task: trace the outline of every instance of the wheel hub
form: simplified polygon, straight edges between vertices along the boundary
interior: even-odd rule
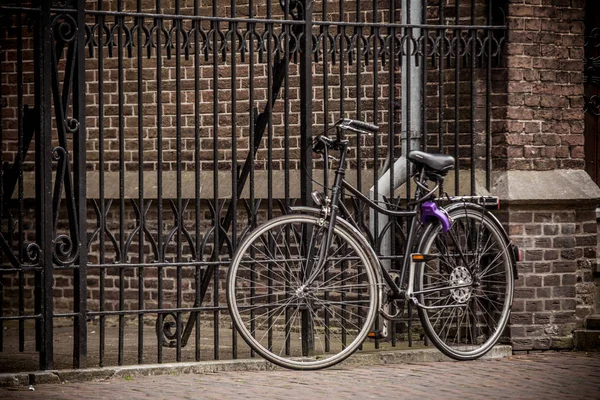
[[[302,298],[306,297],[309,291],[308,287],[306,285],[302,285],[302,286],[298,288],[295,292],[295,293],[298,298]]]
[[[459,286],[467,285],[471,285],[473,281],[472,277],[466,267],[460,266],[453,270],[450,276],[450,286],[454,287]],[[450,289],[451,294],[455,301],[459,303],[466,303],[470,299],[472,291],[472,287],[459,287],[455,289]]]

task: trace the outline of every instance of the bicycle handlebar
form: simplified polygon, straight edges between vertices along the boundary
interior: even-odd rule
[[[379,127],[375,125],[361,121],[345,118],[338,121],[335,126],[338,129],[337,140],[333,140],[325,135],[318,135],[313,142],[313,152],[324,154],[326,149],[339,149],[339,145],[342,143],[344,138],[342,134],[342,130],[349,130],[360,133],[367,134],[376,133],[379,129]]]
[[[364,130],[369,132],[374,133],[378,131],[379,127],[375,125],[361,121],[344,118],[340,122],[339,126],[342,128],[351,128],[360,130]]]

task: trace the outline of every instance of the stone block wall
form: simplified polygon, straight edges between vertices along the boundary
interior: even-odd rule
[[[584,170],[583,57],[585,4],[583,0],[507,0],[508,35],[506,65],[506,105],[501,123],[503,127],[496,137],[494,168],[507,170],[497,173],[492,192],[500,197],[505,207],[504,221],[512,240],[524,250],[524,259],[518,267],[520,277],[516,282],[514,306],[509,328],[514,349],[520,351],[569,348],[573,347],[572,330],[582,326],[587,316],[594,312],[596,303],[593,273],[597,267],[598,242],[595,211],[600,199],[600,191]]]
[[[597,253],[597,237],[594,206],[588,203],[568,208],[561,204],[509,206],[507,210],[510,214],[509,231],[512,240],[523,250],[524,260],[518,266],[519,278],[516,282],[515,295],[510,323],[510,331],[513,342],[514,350],[543,349],[559,349],[572,347],[572,330],[580,326],[582,319],[594,311],[594,286],[592,277]]]

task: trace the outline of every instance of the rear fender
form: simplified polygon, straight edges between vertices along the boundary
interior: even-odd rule
[[[521,261],[520,250],[516,245],[512,243],[506,231],[495,215],[482,206],[474,203],[462,202],[456,202],[444,207],[444,210],[449,213],[455,209],[468,208],[482,212],[489,219],[497,226],[508,246],[508,250],[512,266],[513,267],[514,279],[518,279],[517,261]]]

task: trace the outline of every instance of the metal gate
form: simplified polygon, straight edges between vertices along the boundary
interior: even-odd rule
[[[2,107],[0,197],[1,234],[0,239],[0,369],[6,371],[252,357],[249,347],[239,341],[227,314],[224,284],[229,259],[244,234],[263,220],[284,213],[294,202],[309,203],[311,188],[328,183],[320,160],[312,158],[310,148],[312,135],[329,129],[342,116],[378,124],[382,131],[373,137],[356,136],[347,168],[350,178],[365,193],[371,191],[390,207],[401,207],[411,194],[410,181],[403,185],[396,168],[410,148],[453,154],[459,162],[444,189],[451,193],[472,193],[490,186],[494,108],[501,99],[492,96],[492,81],[503,74],[501,60],[506,29],[503,18],[503,1],[471,0],[388,1],[234,0],[95,0],[12,0],[0,6],[0,103]],[[390,268],[402,257],[397,248],[405,226],[370,215],[362,205],[348,198],[361,225]],[[411,343],[422,339],[408,312],[393,331]]]

